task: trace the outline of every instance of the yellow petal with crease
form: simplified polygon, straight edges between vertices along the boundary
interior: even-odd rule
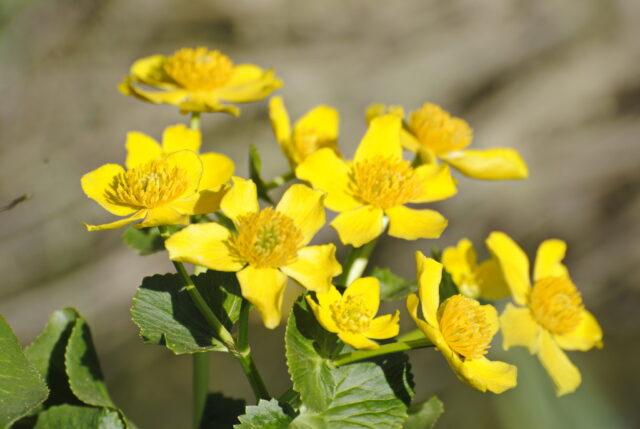
[[[169,254],[170,259],[202,266],[215,270],[231,272],[240,270],[244,265],[232,257],[226,244],[230,234],[228,230],[220,225],[215,223],[202,223],[190,225],[176,233],[166,240],[165,246]]]
[[[142,222],[135,226],[139,228],[156,226],[167,225],[187,225],[189,222],[189,216],[178,211],[170,205],[164,206],[147,210],[147,215]]]
[[[139,212],[135,213],[129,217],[116,221],[110,223],[97,225],[85,224],[88,231],[93,231],[115,229],[120,228],[145,217],[147,213],[147,210],[140,210]]]
[[[341,211],[350,210],[361,206],[361,204],[350,195],[348,190],[350,170],[349,166],[332,150],[328,148],[324,148],[317,151],[306,158],[302,163],[298,165],[295,171],[297,177],[302,180],[309,182],[315,188],[327,193],[325,204],[329,209],[336,211]]]
[[[187,185],[181,196],[190,196],[198,191],[203,169],[202,163],[199,157],[196,153],[186,150],[175,152],[166,156],[165,161],[168,165],[177,169],[184,173],[187,181]]]
[[[525,305],[527,301],[529,292],[531,288],[531,284],[529,276],[529,261],[523,250],[509,237],[505,233],[499,232],[492,232],[486,240],[487,247],[495,257],[499,264],[506,281],[509,286],[515,302],[521,305]]]
[[[447,165],[423,164],[414,170],[414,174],[418,177],[421,185],[420,192],[414,199],[410,200],[411,203],[422,203],[440,201],[452,197],[457,193],[457,188],[454,180],[451,174],[450,169]]]
[[[460,367],[461,374],[471,386],[483,392],[488,391],[498,394],[517,386],[517,368],[513,365],[508,364],[500,361],[491,361],[483,357],[478,359],[469,360],[465,360]]]
[[[564,241],[556,239],[550,239],[542,242],[538,248],[534,268],[534,280],[536,281],[546,277],[568,277],[568,269],[561,263],[565,256],[567,247]]]
[[[253,181],[234,176],[232,179],[233,184],[231,188],[222,199],[221,204],[221,209],[225,215],[235,222],[239,216],[250,213],[255,213],[259,211],[259,206],[257,198],[257,191],[256,186]]]
[[[343,295],[344,298],[353,297],[359,297],[362,301],[366,309],[366,314],[369,318],[373,318],[377,314],[380,302],[380,285],[379,280],[373,277],[363,277],[355,280],[348,286]]]
[[[364,335],[369,338],[376,339],[388,339],[397,336],[399,332],[399,317],[400,319],[399,311],[397,311],[392,314],[383,315],[372,320],[368,329]]]
[[[226,195],[224,191],[213,192],[213,191],[204,190],[189,196],[175,201],[170,204],[170,206],[180,213],[189,215],[213,213],[219,209],[221,200]]]
[[[328,308],[334,303],[341,300],[342,296],[335,286],[331,286],[326,292],[317,292],[316,297],[320,306]]]
[[[495,259],[491,258],[482,262],[477,268],[476,277],[479,288],[479,297],[486,300],[496,301],[509,296],[510,294],[510,289],[505,280],[499,264]]]
[[[127,133],[126,143],[125,144],[127,155],[125,164],[128,169],[132,169],[140,165],[162,157],[162,149],[155,139],[143,133],[135,131],[132,131]]]
[[[308,294],[306,300],[319,323],[326,330],[330,332],[337,333],[340,331],[334,320],[331,312],[328,307],[318,305]]]
[[[276,210],[288,216],[302,233],[303,237],[302,245],[306,245],[322,227],[325,222],[325,212],[323,203],[325,196],[324,192],[312,189],[307,186],[300,184],[294,184],[285,192],[277,206]]]
[[[274,329],[280,324],[283,295],[287,279],[286,275],[276,269],[270,268],[257,268],[252,266],[248,266],[236,274],[240,284],[242,295],[255,306],[259,313],[265,326],[270,329]]]
[[[447,226],[448,222],[441,214],[436,211],[428,209],[414,209],[403,206],[397,206],[386,210],[389,220],[389,235],[407,240],[414,240],[422,238],[427,239],[439,238]]]
[[[440,304],[439,289],[442,276],[442,264],[431,258],[427,258],[423,253],[418,251],[416,254],[417,276],[418,282],[418,292],[422,308],[423,316],[428,324],[436,328],[439,327],[437,312]]]
[[[201,131],[189,128],[183,124],[177,124],[166,128],[163,133],[162,142],[162,147],[165,153],[170,153],[182,150],[189,150],[197,153],[199,151],[201,144]]]
[[[170,88],[176,88],[176,84],[171,79],[164,70],[164,64],[167,58],[163,55],[154,55],[142,58],[134,62],[130,69],[130,75],[136,80],[151,86],[154,86],[167,89]]]
[[[449,152],[440,155],[441,158],[465,175],[472,178],[486,180],[513,180],[524,179],[528,177],[528,169],[526,164],[517,151],[509,148],[494,148],[496,149],[476,150],[465,150]]]
[[[574,350],[587,351],[594,347],[598,348],[602,348],[603,344],[602,341],[603,335],[601,327],[593,315],[588,310],[582,310],[582,315],[580,323],[573,331],[563,335],[555,335],[555,341],[560,347],[566,350]]]
[[[347,211],[341,213],[331,222],[331,226],[335,228],[338,233],[340,239],[343,244],[349,244],[355,247],[359,247],[371,241],[379,236],[384,231],[383,216],[383,210],[367,206],[363,207]]]
[[[535,354],[539,347],[540,342],[541,328],[533,318],[528,308],[516,307],[509,303],[505,308],[499,319],[503,338],[503,348],[506,350],[514,346],[528,347],[530,353]]]
[[[122,206],[115,204],[109,200],[108,195],[109,190],[116,176],[120,174],[124,173],[124,169],[119,165],[115,164],[106,164],[86,174],[81,179],[81,186],[85,194],[96,202],[105,209],[111,213],[118,216],[125,216],[135,212],[135,209],[127,206]]]
[[[211,152],[200,155],[200,159],[203,166],[203,172],[199,187],[200,190],[205,190],[218,191],[221,187],[229,182],[234,172],[235,166],[233,161],[228,157],[222,154]]]
[[[351,346],[356,349],[361,350],[373,350],[379,348],[379,346],[376,342],[369,339],[363,334],[356,334],[342,331],[338,333],[338,337],[345,343]]]
[[[336,276],[342,272],[342,268],[336,259],[335,254],[335,245],[331,244],[324,244],[326,245],[310,246],[299,249],[295,261],[281,268],[284,273],[298,282],[307,289],[318,292],[324,292],[330,290],[332,278]]]
[[[235,67],[229,81],[222,87],[214,91],[215,95],[221,100],[240,103],[256,101],[263,99],[283,85],[272,70],[265,70],[255,65],[247,64],[243,64]]]
[[[402,148],[400,142],[401,119],[397,116],[392,114],[388,114],[376,118],[371,121],[365,135],[357,148],[354,160],[356,162],[377,157],[388,159],[398,160],[402,158]]]
[[[562,396],[575,391],[581,383],[581,375],[577,367],[573,364],[547,331],[543,331],[541,337],[540,349],[538,352],[538,357],[544,367],[551,378],[555,386],[557,396]]]

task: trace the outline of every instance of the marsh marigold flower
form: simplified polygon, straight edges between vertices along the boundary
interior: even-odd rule
[[[442,265],[433,259],[425,257],[421,252],[416,252],[418,285],[418,295],[412,293],[407,299],[407,309],[420,329],[442,354],[458,378],[480,391],[490,391],[494,393],[501,393],[516,386],[517,380],[517,367],[500,361],[489,361],[486,356],[492,340],[499,328],[497,312],[492,305],[481,305],[478,301],[460,294],[452,296],[440,303],[439,290],[442,273]],[[418,307],[420,307],[424,320],[418,316]]]
[[[358,278],[349,285],[342,296],[334,285],[326,292],[316,292],[317,303],[308,295],[306,299],[318,321],[327,331],[336,333],[342,341],[357,349],[375,349],[379,347],[378,343],[371,339],[387,339],[397,336],[399,331],[399,312],[376,317],[380,302],[380,285],[378,279],[371,277]]]
[[[236,229],[232,231],[216,223],[193,224],[170,237],[165,244],[171,259],[203,266],[218,271],[236,272],[243,296],[257,308],[266,327],[275,328],[280,323],[282,300],[287,277],[291,277],[308,290],[325,293],[330,287],[332,278],[341,273],[342,269],[335,257],[335,248],[333,244],[306,246],[325,222],[325,216],[322,193],[300,184],[290,186],[276,207],[259,208],[256,187],[252,181],[234,177],[232,187],[222,199],[220,207],[225,216],[231,219]]]
[[[292,166],[299,164],[311,154],[322,148],[329,148],[337,152],[337,144],[339,128],[339,114],[335,108],[324,105],[319,105],[308,112],[296,121],[292,129],[288,113],[281,97],[277,96],[270,99],[269,108],[269,114],[274,134],[279,145]]]
[[[147,227],[163,225],[188,224],[190,215],[209,213],[217,210],[223,191],[223,186],[230,180],[234,167],[233,162],[225,156],[217,153],[197,154],[201,139],[199,131],[189,129],[182,125],[175,125],[165,129],[161,146],[154,139],[140,132],[130,132],[127,137],[126,146],[127,150],[126,169],[116,164],[107,164],[83,176],[81,180],[82,188],[86,195],[114,215],[127,217],[121,220],[101,225],[87,225],[88,230],[97,230],[118,228],[139,220],[143,220],[136,227]]]
[[[471,144],[473,136],[472,130],[468,123],[460,118],[454,117],[440,107],[432,103],[426,103],[417,110],[410,113],[408,122],[402,136],[402,143],[405,148],[419,154],[423,162],[436,162],[442,160],[469,177],[477,179],[490,180],[506,180],[523,179],[528,177],[528,169],[518,152],[510,148],[495,148],[479,150],[466,148]],[[375,104],[368,107],[366,116],[368,120],[385,113],[392,113],[404,119],[404,112],[400,106],[385,106],[381,104]]]
[[[210,50],[204,47],[196,48],[182,48],[170,56],[154,55],[137,60],[132,66],[128,75],[120,85],[120,90],[123,94],[134,96],[142,100],[156,104],[168,104],[178,106],[182,112],[223,112],[239,115],[239,110],[236,106],[226,103],[243,103],[257,101],[265,98],[272,92],[283,85],[272,70],[265,70],[253,64],[234,64],[229,57],[217,50]]]
[[[445,199],[454,195],[457,191],[448,166],[424,165],[413,168],[410,162],[403,159],[400,138],[401,121],[396,115],[386,115],[373,119],[357,150],[353,161],[344,161],[332,150],[327,148],[321,149],[310,155],[296,169],[296,176],[311,183],[314,187],[327,193],[325,206],[340,213],[331,224],[337,231],[343,243],[359,247],[381,235],[386,226],[385,215],[389,221],[389,235],[408,240],[439,237],[447,225],[447,220],[439,213],[433,210],[408,208],[407,203],[426,203]]]
[[[527,347],[532,354],[536,354],[555,384],[557,396],[575,391],[581,383],[581,374],[569,359],[563,350],[575,350],[586,351],[594,347],[602,348],[602,331],[595,317],[585,309],[581,296],[562,261],[566,252],[566,245],[563,241],[554,239],[543,241],[538,248],[533,275],[534,282],[532,287],[530,280],[529,261],[525,253],[512,239],[502,232],[494,232],[487,238],[487,245],[499,262],[517,307],[509,303],[500,317],[500,321],[503,338],[503,347],[507,349],[513,346]]]
[[[479,263],[477,260],[477,255],[471,241],[467,239],[461,239],[457,245],[445,248],[442,254],[442,263],[446,271],[450,273],[461,294],[473,298],[478,298],[488,300],[497,300],[509,296],[509,289],[503,277],[502,272],[498,263],[494,258],[489,258]]]

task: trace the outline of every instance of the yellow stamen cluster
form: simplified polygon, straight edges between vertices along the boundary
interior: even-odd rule
[[[237,233],[230,238],[228,243],[231,253],[239,260],[260,268],[276,268],[287,264],[295,258],[303,238],[302,233],[296,226],[291,218],[269,207],[256,213],[250,213],[239,217],[236,223]]]
[[[468,124],[462,119],[453,117],[447,112],[435,104],[427,103],[418,110],[412,113],[409,120],[409,128],[419,141],[436,154],[446,153],[455,150],[459,150],[465,147],[471,142],[472,136],[472,131]]]
[[[172,56],[168,57],[164,65],[165,72],[177,83],[186,89],[195,91],[202,90],[213,90],[225,84],[230,78],[234,65],[230,58],[216,50],[211,51],[204,47],[196,48],[183,48],[175,52]]]
[[[180,196],[188,189],[188,175],[186,171],[163,160],[154,160],[115,176],[106,193],[107,200],[111,203],[122,206],[128,206],[134,208],[155,208],[174,200]]]
[[[454,295],[442,303],[439,310],[439,323],[442,334],[446,342],[456,353],[468,359],[476,359],[485,355],[489,348],[494,333],[486,312],[476,300],[460,295]]]
[[[334,321],[340,330],[356,334],[363,333],[368,330],[371,320],[368,314],[367,307],[363,298],[359,296],[347,296],[342,299],[331,304],[330,309]]]
[[[583,306],[582,298],[576,287],[570,279],[566,277],[547,277],[539,280],[535,283],[530,295],[530,309],[535,319],[546,329],[555,334],[565,334],[574,330],[581,321]]]
[[[385,209],[404,204],[415,198],[420,192],[422,184],[408,161],[377,157],[354,163],[351,169],[350,190],[355,197],[365,203],[380,208]]]

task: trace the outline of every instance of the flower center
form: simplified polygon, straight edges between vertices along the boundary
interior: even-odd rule
[[[566,277],[547,277],[539,280],[535,283],[530,295],[530,307],[533,317],[546,329],[555,334],[565,334],[574,330],[580,324],[583,307],[582,297],[576,287],[570,279]]]
[[[455,295],[442,302],[439,311],[439,323],[442,334],[447,344],[458,354],[468,359],[474,359],[482,357],[487,353],[493,336],[495,332],[492,327],[486,313],[476,300],[460,295]]]
[[[415,198],[419,194],[422,185],[408,161],[379,157],[374,157],[353,164],[351,170],[351,181],[350,185],[351,191],[356,198],[375,207],[385,209],[404,204]]]
[[[295,258],[303,238],[302,233],[295,225],[291,218],[269,207],[256,213],[251,213],[238,217],[236,226],[238,232],[229,239],[228,245],[232,254],[239,260],[260,268],[276,268],[285,265]]]
[[[409,124],[409,128],[419,141],[437,155],[464,148],[471,143],[472,135],[472,131],[468,124],[462,119],[453,117],[448,113],[435,104],[427,103],[418,110],[413,112],[410,117]]]
[[[107,200],[111,203],[134,208],[155,208],[174,200],[179,197],[188,189],[188,175],[186,171],[163,160],[155,160],[139,166],[115,176],[106,193]]]
[[[195,91],[202,90],[213,90],[225,84],[230,78],[234,65],[230,58],[216,50],[211,51],[204,47],[196,48],[183,48],[175,52],[172,56],[168,57],[164,65],[164,70],[173,80],[186,89]]]
[[[368,314],[367,307],[363,298],[359,296],[348,296],[331,304],[330,309],[333,319],[340,330],[356,334],[363,333],[368,330],[371,319]]]

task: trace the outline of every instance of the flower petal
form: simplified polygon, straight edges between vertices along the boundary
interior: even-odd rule
[[[542,329],[532,317],[529,308],[520,308],[508,303],[499,318],[503,341],[503,348],[506,350],[514,346],[528,347],[530,354],[535,354],[539,348]]]
[[[498,394],[517,386],[517,368],[513,365],[508,364],[500,361],[491,361],[483,357],[478,359],[466,360],[463,362],[460,368],[462,375],[471,386],[483,392],[488,391]]]
[[[568,277],[568,269],[561,263],[565,256],[567,247],[564,241],[556,239],[550,239],[542,242],[538,248],[534,268],[534,280],[536,281],[546,277]]]
[[[297,257],[295,261],[281,268],[284,273],[298,282],[307,289],[318,292],[323,292],[328,290],[331,286],[332,278],[338,275],[342,272],[342,268],[336,259],[335,254],[336,249],[334,244],[324,244],[326,245],[311,246],[305,247],[298,250]]]
[[[361,277],[352,282],[346,289],[343,294],[343,298],[352,297],[360,297],[363,301],[363,303],[368,313],[366,313],[369,318],[373,318],[378,312],[380,301],[380,284],[378,279],[373,277]]]
[[[509,148],[494,148],[496,149],[476,150],[464,150],[445,153],[439,157],[468,177],[485,180],[513,180],[524,179],[528,177],[528,169],[526,164],[517,151]]]
[[[175,152],[166,156],[165,161],[169,166],[172,166],[180,170],[186,174],[187,185],[182,195],[183,196],[190,196],[198,191],[203,171],[203,166],[199,156],[194,152],[186,150]]]
[[[354,160],[356,162],[376,157],[381,157],[389,159],[398,160],[402,158],[402,148],[400,142],[401,119],[396,115],[392,114],[388,114],[373,119],[370,123],[367,131],[357,148]]]
[[[415,240],[421,238],[430,239],[439,238],[445,229],[448,223],[447,219],[436,211],[428,209],[414,209],[404,206],[396,206],[385,211],[389,218],[389,235],[406,240]]]
[[[169,205],[164,206],[146,210],[147,214],[143,221],[135,226],[139,228],[166,225],[185,225],[189,224],[189,216],[178,211]]]
[[[450,246],[444,249],[441,260],[443,265],[447,272],[451,275],[453,280],[462,294],[473,298],[477,298],[479,291],[479,286],[476,284],[469,284],[469,279],[473,279],[474,273],[477,267],[477,258],[475,250],[471,241],[465,238],[459,241],[456,246]]]
[[[215,91],[215,96],[222,100],[233,102],[248,102],[257,101],[263,99],[283,85],[282,81],[278,78],[272,70],[266,70],[251,64],[242,64],[234,67],[230,80],[222,87]]]
[[[257,268],[252,266],[248,266],[237,273],[243,297],[245,298],[255,306],[260,314],[265,327],[272,329],[276,328],[280,324],[283,296],[287,278],[285,274],[276,269],[270,268]]]
[[[561,335],[555,335],[555,341],[562,349],[569,350],[574,350],[587,351],[594,347],[601,348],[603,347],[602,339],[603,335],[601,327],[593,315],[588,310],[582,310],[582,316],[581,321],[575,330],[567,334]]]
[[[325,194],[321,191],[312,189],[305,185],[299,184],[294,184],[285,192],[275,209],[291,218],[297,227],[303,233],[303,240],[302,245],[306,245],[322,227],[325,222],[325,212],[323,202],[325,198]]]
[[[308,304],[315,316],[317,320],[324,329],[330,332],[337,333],[339,332],[339,329],[332,317],[330,310],[326,307],[318,305],[311,297],[312,296],[306,295],[306,300]]]
[[[215,192],[207,190],[202,190],[187,197],[171,202],[170,206],[180,213],[189,215],[213,213],[219,209],[221,201],[225,194],[225,190]]]
[[[232,179],[233,185],[223,198],[221,202],[221,209],[226,216],[236,222],[239,216],[250,213],[255,213],[259,211],[259,206],[257,198],[257,191],[255,182],[235,176]]]
[[[176,89],[168,88],[167,90],[153,91],[145,90],[136,85],[129,79],[124,79],[126,80],[119,85],[119,91],[125,95],[134,96],[142,100],[156,104],[169,104],[178,106],[187,99],[188,99],[189,95],[188,91],[181,89]]]
[[[543,331],[541,337],[540,348],[537,355],[540,361],[555,384],[557,396],[561,396],[575,391],[581,383],[581,375],[577,367],[571,362],[566,354],[555,342],[550,333]]]
[[[295,124],[293,132],[294,138],[294,144],[303,141],[310,136],[315,140],[311,148],[299,147],[295,147],[298,157],[297,162],[302,162],[304,158],[315,148],[326,147],[336,150],[339,130],[339,113],[335,108],[325,105],[319,105],[314,108],[301,117]]]
[[[418,291],[422,308],[423,316],[428,324],[436,328],[439,327],[437,312],[440,304],[439,289],[442,276],[442,264],[431,258],[427,258],[422,252],[418,251],[416,254],[417,276],[418,282]]]
[[[509,296],[510,294],[510,290],[505,280],[499,264],[495,259],[491,258],[484,261],[477,267],[476,276],[479,288],[479,298],[487,300],[496,301]]]
[[[225,184],[229,182],[234,172],[235,166],[233,161],[228,157],[222,154],[211,152],[200,155],[200,159],[203,166],[203,173],[200,182],[199,189],[217,191]]]
[[[369,206],[364,206],[353,210],[346,211],[341,213],[331,222],[331,226],[335,228],[338,233],[340,239],[343,244],[349,244],[355,247],[359,247],[377,238],[384,231],[383,210]]]
[[[270,97],[269,104],[269,116],[274,134],[276,140],[287,157],[293,161],[293,157],[291,145],[291,138],[292,132],[290,119],[282,97],[278,96]]]
[[[332,304],[342,299],[342,296],[335,286],[332,285],[326,292],[316,292],[316,297],[320,306],[328,309]]]
[[[85,194],[96,202],[105,209],[111,213],[118,216],[125,216],[135,212],[136,209],[126,206],[121,206],[110,202],[107,196],[111,184],[116,176],[124,172],[124,170],[119,164],[106,164],[86,174],[81,179],[81,186]]]
[[[418,307],[420,303],[420,300],[416,294],[410,294],[407,298],[406,304],[407,310],[418,327],[443,355],[451,357],[454,353],[445,342],[443,337],[438,328],[430,325],[430,324],[420,319],[418,315]]]
[[[356,349],[361,350],[371,350],[379,348],[379,345],[374,341],[368,339],[365,335],[361,334],[355,334],[343,331],[338,333],[338,337],[345,343],[351,346]]]
[[[93,231],[115,229],[120,228],[145,217],[147,213],[147,210],[141,210],[124,219],[118,220],[110,223],[97,225],[85,224],[88,231]]]
[[[362,205],[350,195],[348,191],[350,168],[334,151],[328,148],[324,148],[315,152],[306,158],[302,163],[298,165],[295,171],[297,177],[310,183],[315,188],[328,193],[324,204],[333,211],[342,211],[354,209]]]
[[[454,180],[451,174],[450,169],[447,165],[423,164],[414,170],[414,174],[420,179],[421,191],[414,199],[410,200],[411,203],[422,203],[440,201],[454,196],[457,192],[457,188]]]
[[[183,262],[187,262],[196,265],[200,265],[214,270],[231,272],[241,270],[244,265],[235,259],[230,253],[226,242],[230,235],[230,231],[216,223],[202,223],[190,225],[168,238],[165,243],[170,259]]]
[[[499,264],[506,281],[510,288],[514,301],[522,306],[526,304],[531,285],[529,275],[529,261],[523,250],[509,237],[505,233],[499,232],[492,232],[486,240],[486,246],[494,256]]]
[[[127,155],[125,164],[127,169],[133,169],[139,165],[144,164],[150,161],[158,159],[162,157],[162,149],[155,139],[143,133],[135,131],[132,131],[127,133],[126,143],[125,144]]]
[[[165,153],[169,154],[170,153],[182,150],[189,150],[197,153],[199,151],[201,144],[201,133],[199,130],[188,128],[184,123],[166,127],[163,133],[162,142],[162,147]]]
[[[364,334],[367,338],[378,339],[388,339],[397,336],[399,332],[399,320],[400,316],[399,311],[396,310],[393,314],[388,314],[374,318],[371,322],[368,330]]]
[[[140,59],[134,62],[130,69],[130,74],[133,79],[148,85],[160,88],[175,88],[176,84],[172,80],[166,73],[164,69],[164,64],[167,58],[163,55],[152,55]]]

